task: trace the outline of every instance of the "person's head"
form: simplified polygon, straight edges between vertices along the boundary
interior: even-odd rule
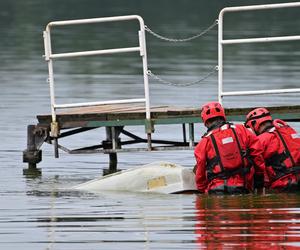
[[[272,118],[269,111],[265,108],[256,108],[248,113],[246,117],[246,119],[245,126],[252,129],[257,135],[261,134],[262,133],[269,127],[272,125]]]
[[[211,126],[209,125],[217,121],[226,121],[226,118],[224,109],[220,103],[216,102],[210,102],[203,105],[201,111],[201,117],[203,122],[206,127],[207,127]]]

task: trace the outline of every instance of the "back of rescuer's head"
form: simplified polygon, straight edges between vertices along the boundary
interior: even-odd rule
[[[260,134],[261,133],[260,130],[261,126],[267,122],[272,122],[273,119],[272,118],[269,111],[265,108],[261,107],[262,108],[257,108],[249,112],[246,117],[245,126],[252,129],[256,134]]]
[[[201,117],[205,126],[207,126],[207,122],[210,122],[216,118],[220,118],[222,120],[226,121],[226,118],[224,109],[220,103],[216,102],[211,102],[204,104],[201,109]]]

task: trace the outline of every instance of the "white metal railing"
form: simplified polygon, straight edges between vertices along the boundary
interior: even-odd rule
[[[270,94],[291,93],[300,92],[300,88],[288,89],[271,89],[267,90],[245,91],[235,91],[227,92],[223,91],[223,45],[230,44],[253,43],[271,42],[286,41],[300,40],[300,36],[291,36],[269,37],[257,38],[235,39],[223,39],[223,22],[224,14],[230,12],[235,12],[256,10],[275,9],[283,8],[300,7],[300,2],[296,2],[292,3],[282,3],[278,4],[258,5],[247,6],[233,7],[227,7],[221,10],[219,14],[218,21],[218,83],[218,99],[221,104],[223,96],[255,95]]]
[[[146,119],[151,119],[150,108],[149,86],[147,70],[148,72],[147,57],[146,49],[145,32],[145,26],[142,17],[135,15],[129,15],[127,16],[122,16],[99,18],[86,19],[74,20],[60,21],[50,22],[46,27],[46,29],[43,33],[44,38],[45,54],[45,59],[48,63],[49,79],[50,91],[51,107],[52,123],[55,124],[56,122],[56,109],[61,109],[79,107],[83,107],[99,105],[104,104],[112,104],[131,103],[144,102],[146,110]],[[90,102],[81,103],[63,104],[56,104],[55,95],[54,81],[53,66],[53,59],[85,56],[98,55],[110,54],[119,53],[127,53],[130,52],[140,52],[140,56],[142,57],[143,68],[144,86],[144,98],[133,99],[117,100],[108,101]],[[127,21],[130,20],[138,20],[140,28],[138,35],[139,43],[139,47],[133,47],[110,49],[100,50],[84,51],[67,53],[63,53],[53,54],[51,44],[51,36],[50,31],[52,27],[58,26],[62,26],[82,24],[101,23],[106,22]]]

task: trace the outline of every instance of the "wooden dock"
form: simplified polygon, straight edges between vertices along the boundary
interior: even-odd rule
[[[133,104],[129,105],[120,104],[116,105],[106,105],[87,107],[68,109],[69,110],[57,114],[57,120],[59,123],[61,129],[80,127],[121,126],[140,125],[145,125],[145,107]],[[151,108],[151,120],[153,124],[168,124],[201,123],[200,112],[200,108],[187,108],[167,106],[157,106]],[[289,121],[300,121],[300,105],[293,106],[266,107],[270,112],[274,118],[283,119]],[[228,120],[241,121],[245,121],[246,114],[255,107],[250,108],[225,108],[226,115]],[[40,125],[49,125],[51,122],[51,114],[45,115],[37,115],[37,118]]]
[[[108,173],[117,171],[117,153],[121,152],[142,151],[173,150],[192,150],[197,143],[194,139],[194,125],[202,122],[200,116],[200,107],[192,108],[187,108],[167,106],[161,106],[151,107],[149,83],[148,77],[153,75],[148,67],[144,19],[137,15],[122,16],[49,22],[43,34],[44,40],[45,57],[48,67],[48,79],[50,94],[50,104],[51,114],[37,116],[37,124],[28,125],[27,138],[27,148],[23,153],[23,161],[29,164],[25,172],[38,172],[37,165],[42,159],[41,145],[46,142],[54,145],[54,157],[59,157],[59,149],[71,154],[105,153],[109,155],[109,166]],[[60,103],[56,102],[53,64],[56,59],[120,53],[134,52],[140,57],[144,89],[143,95],[138,98],[133,98],[121,100],[100,100],[96,102],[70,103]],[[138,34],[137,38],[139,46],[95,50],[91,51],[87,50],[63,53],[52,53],[51,36],[52,29],[57,26],[76,25],[112,22],[122,22],[125,21],[134,21],[139,23]],[[229,44],[295,40],[299,40],[300,36],[267,37],[236,39],[223,39],[223,13],[258,9],[275,8],[298,7],[299,4],[278,4],[274,5],[261,5],[237,8],[225,8],[219,13],[218,28],[218,66],[200,81],[204,80],[212,73],[218,70],[218,99],[221,103],[224,96],[234,96],[270,94],[300,93],[300,88],[280,89],[274,89],[270,86],[268,90],[233,91],[224,91],[223,84],[223,46]],[[104,128],[104,140],[95,145],[71,150],[60,144],[60,139],[100,127]],[[300,121],[300,105],[280,107],[268,107],[274,119],[278,118],[288,121]],[[179,125],[180,131],[175,135],[182,134],[182,138],[175,140],[163,140],[159,132],[155,131],[155,126],[162,125]],[[245,121],[246,114],[255,107],[243,108],[224,108],[228,121]],[[145,138],[132,133],[126,129],[131,126],[137,126],[144,127],[145,133]],[[160,139],[152,139],[153,134]]]
[[[81,154],[102,153],[109,154],[109,167],[107,171],[109,173],[117,171],[117,153],[121,152],[142,151],[187,150],[192,150],[197,143],[194,140],[194,124],[202,122],[200,116],[200,108],[187,108],[167,106],[157,106],[151,108],[151,121],[145,120],[145,107],[137,104],[115,104],[113,105],[103,105],[69,109],[64,111],[58,112],[56,117],[58,122],[59,134],[57,138],[51,136],[50,130],[52,119],[51,114],[41,115],[37,115],[37,125],[28,125],[28,139],[27,148],[23,153],[23,161],[28,163],[28,168],[25,173],[37,171],[37,165],[42,159],[42,152],[40,148],[44,142],[56,145],[56,157],[58,157],[58,149],[59,149],[71,154]],[[99,144],[71,150],[59,144],[59,140],[64,137],[71,136],[82,132],[101,127],[105,127],[106,139]],[[182,125],[182,130],[177,132],[182,134],[182,141],[154,140],[150,138],[142,138],[126,130],[127,126],[141,126],[145,127],[145,135],[155,133],[155,126],[160,124],[170,125],[177,124]],[[287,121],[300,122],[300,105],[293,106],[268,107],[274,119],[277,118]],[[226,115],[228,121],[245,121],[246,114],[254,107],[250,108],[229,108],[225,109]],[[126,135],[129,139],[125,141],[120,140],[120,134]],[[127,145],[137,145],[134,147]],[[52,143],[56,140],[57,144]]]

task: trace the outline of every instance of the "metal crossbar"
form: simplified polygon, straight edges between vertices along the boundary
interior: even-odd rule
[[[278,41],[291,41],[300,40],[300,36],[291,36],[269,37],[257,38],[235,39],[223,39],[223,24],[224,14],[230,12],[250,11],[255,10],[278,9],[285,8],[300,7],[300,2],[295,2],[293,3],[272,4],[264,5],[243,6],[239,7],[227,7],[221,10],[219,14],[218,23],[218,85],[218,99],[221,104],[222,102],[222,98],[225,96],[256,95],[269,94],[276,94],[291,93],[300,92],[300,88],[288,89],[278,89],[250,91],[235,91],[227,92],[223,91],[223,45],[230,44],[253,43],[280,42]]]

